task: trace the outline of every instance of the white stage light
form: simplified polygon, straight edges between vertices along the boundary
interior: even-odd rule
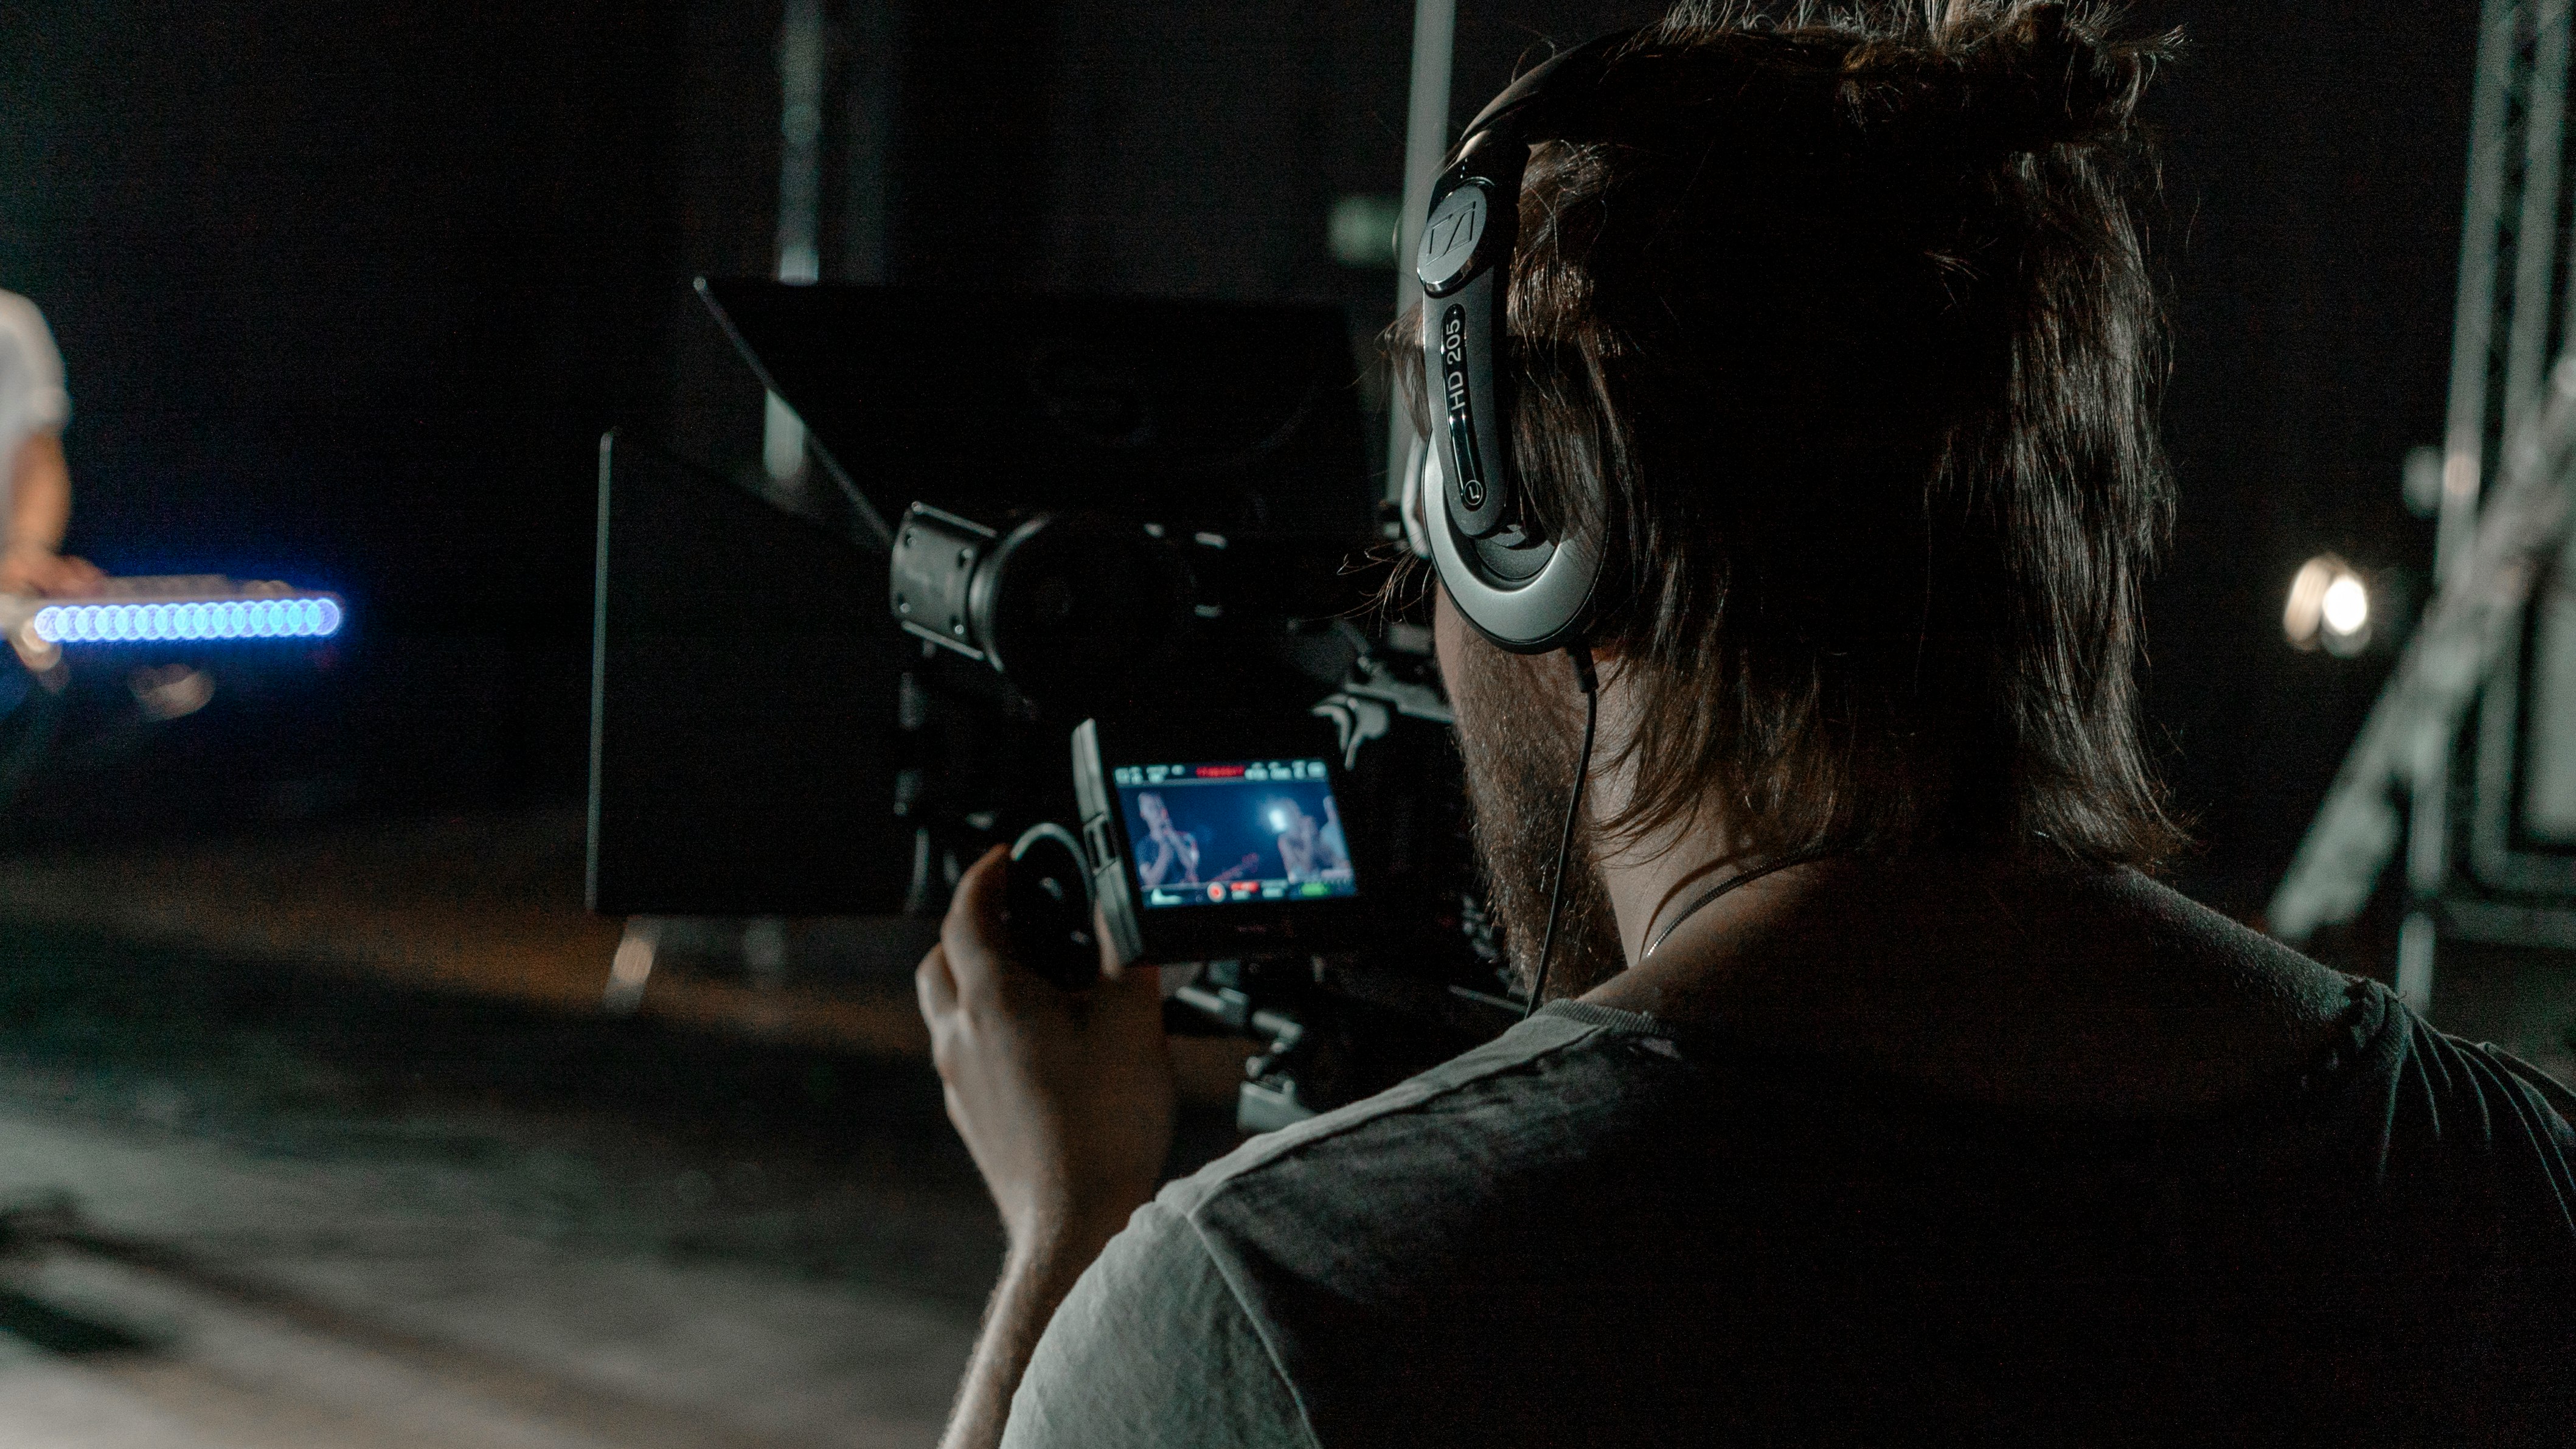
[[[2371,639],[2372,610],[2368,586],[2358,572],[2334,554],[2320,554],[2302,565],[2291,586],[2282,617],[2286,641],[2305,651],[2320,648],[2339,657],[2350,657],[2363,652]]]
[[[2369,624],[2369,606],[2367,590],[2357,577],[2348,574],[2334,580],[2325,591],[2321,608],[2323,627],[2328,633],[2347,635],[2359,633]]]

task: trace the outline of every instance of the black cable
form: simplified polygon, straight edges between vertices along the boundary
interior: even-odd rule
[[[1695,913],[1736,889],[1774,873],[1836,855],[1837,851],[1821,850],[1794,855],[1739,873],[1721,882],[1692,901],[1655,936],[1638,958],[1640,963],[1649,958]]]
[[[1566,650],[1575,668],[1578,687],[1585,699],[1585,722],[1564,825],[1557,854],[1548,912],[1532,989],[1523,1010],[1526,1021],[1543,1001],[1570,855],[1570,847],[1580,814],[1596,729],[1598,708],[1597,678],[1588,647],[1577,643]]]

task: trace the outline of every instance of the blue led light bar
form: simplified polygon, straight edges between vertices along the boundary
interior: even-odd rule
[[[43,641],[67,644],[105,642],[327,637],[339,631],[344,613],[338,601],[322,597],[170,602],[47,604],[32,616],[33,633]]]

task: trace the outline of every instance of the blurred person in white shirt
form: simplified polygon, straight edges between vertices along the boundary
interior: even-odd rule
[[[59,552],[70,514],[70,477],[60,435],[71,414],[61,358],[40,311],[24,297],[0,290],[0,519],[6,519],[5,554],[0,554],[0,594],[67,595],[88,592],[101,581],[100,571],[84,560]]]

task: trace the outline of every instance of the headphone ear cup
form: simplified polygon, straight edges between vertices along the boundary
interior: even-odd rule
[[[1517,545],[1465,537],[1447,510],[1438,510],[1425,519],[1434,565],[1442,584],[1461,616],[1496,645],[1512,652],[1544,653],[1583,642],[1602,572],[1601,559],[1592,541],[1575,533],[1556,540]]]
[[[1426,512],[1426,500],[1442,495],[1446,485],[1440,469],[1440,450],[1427,438],[1416,436],[1409,451],[1400,499],[1400,518],[1407,547],[1416,558],[1430,561],[1433,557]]]

